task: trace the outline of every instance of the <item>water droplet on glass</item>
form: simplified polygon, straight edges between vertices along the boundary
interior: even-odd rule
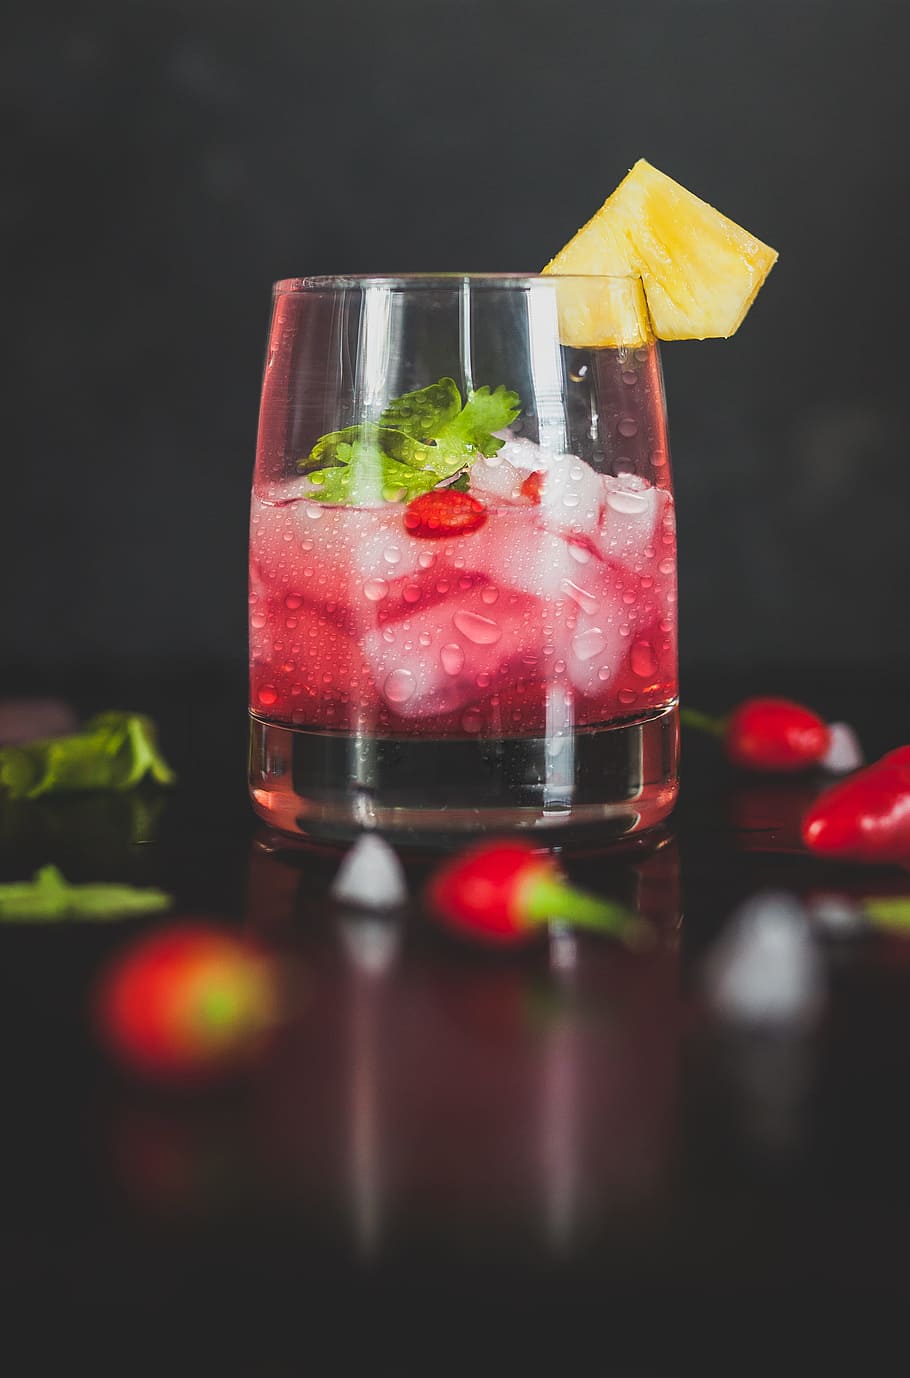
[[[570,542],[568,548],[571,556],[578,564],[587,564],[591,558],[591,552],[584,546]]]
[[[395,547],[388,547],[383,553],[384,560],[390,565],[394,565],[400,562],[401,558],[401,552],[399,548]]]
[[[426,569],[431,567],[435,558],[434,554],[430,552],[422,552],[418,558],[418,562],[421,568]]]
[[[473,581],[470,576],[461,576],[458,581],[459,590],[465,591],[469,590],[473,585]]]
[[[634,591],[627,589],[623,592],[622,599],[623,604],[630,606],[634,604],[636,600],[636,595]]]
[[[606,502],[609,507],[618,513],[625,515],[639,515],[647,510],[648,500],[646,493],[624,490],[611,490],[607,492]]]
[[[579,660],[586,661],[598,655],[605,649],[607,641],[606,637],[600,628],[595,627],[575,636],[572,641],[572,649]]]
[[[416,690],[416,681],[414,676],[410,671],[403,669],[396,669],[387,676],[384,686],[384,693],[387,700],[393,704],[405,703],[411,698]]]
[[[391,628],[387,627],[383,630],[382,636],[384,641],[390,644],[394,643],[395,639],[395,633]]]
[[[431,644],[432,638],[429,632],[424,631],[420,633],[418,638],[419,644],[423,647],[427,647]]]
[[[632,417],[628,416],[624,416],[619,419],[617,426],[618,433],[625,438],[632,438],[638,433],[638,422]]]
[[[471,641],[479,645],[492,645],[502,637],[502,630],[497,622],[466,610],[459,610],[454,615],[452,620],[456,628]]]
[[[450,586],[448,582],[444,580],[437,582],[436,587],[437,592],[441,595],[448,593]]]
[[[298,619],[293,617],[289,617],[285,619],[285,627],[292,630],[296,628],[298,624]]]
[[[324,515],[324,509],[317,504],[307,504],[305,509],[307,517],[313,520],[321,519]]]
[[[499,596],[499,591],[495,586],[489,585],[484,587],[481,593],[482,602],[488,605],[494,604],[497,600]]]
[[[293,594],[288,594],[285,599],[285,606],[291,611],[299,609],[303,603],[303,599],[299,595]]]
[[[453,676],[459,674],[464,664],[465,655],[462,647],[456,643],[448,643],[440,649],[440,660],[446,673]]]
[[[663,467],[667,462],[667,457],[665,453],[661,451],[654,451],[651,455],[651,463],[653,467],[658,468]]]
[[[611,668],[603,664],[598,670],[598,678],[604,682],[611,678],[612,674]]]
[[[260,687],[258,691],[258,700],[264,706],[268,707],[274,705],[277,701],[279,697],[277,689],[273,686],[268,684]]]
[[[312,551],[314,543],[312,539],[306,538],[300,542],[300,547],[304,552],[308,552]]]
[[[491,682],[491,678],[489,674],[485,672],[482,672],[476,676],[476,684],[478,688],[483,689],[488,688]]]
[[[402,595],[403,600],[409,604],[413,604],[420,600],[421,594],[421,590],[419,586],[415,584],[409,584],[404,589]]]
[[[560,584],[560,589],[575,601],[584,612],[593,614],[599,606],[598,601],[594,596],[565,577]]]
[[[251,615],[250,620],[251,627],[258,630],[264,628],[267,624],[267,619],[262,613],[255,613]]]
[[[384,579],[378,578],[374,578],[366,581],[363,587],[364,594],[367,599],[372,602],[379,602],[387,596],[389,591],[388,583]]]
[[[662,618],[659,623],[660,630],[665,633],[669,633],[672,629],[673,625],[671,619],[667,618]]]
[[[580,383],[586,380],[588,373],[588,365],[582,364],[574,368],[569,370],[569,377],[570,381]]]
[[[622,383],[627,386],[632,386],[636,384],[638,380],[638,373],[634,370],[622,370]]]
[[[481,715],[474,711],[469,710],[464,715],[462,721],[462,725],[465,731],[471,733],[476,733],[481,730],[483,723]]]
[[[657,660],[652,645],[647,640],[640,640],[633,643],[630,654],[630,662],[633,673],[640,678],[649,679],[653,677],[657,669]]]
[[[617,693],[617,698],[620,703],[626,706],[631,706],[636,700],[638,696],[635,692],[627,689],[622,689]]]
[[[554,673],[558,675],[564,673],[566,666],[566,662],[560,659],[555,662],[554,667]]]
[[[565,492],[564,492],[562,500],[565,507],[574,508],[578,506],[579,500],[579,494],[570,490]]]
[[[665,558],[659,562],[658,568],[661,573],[666,575],[673,574],[675,567],[675,563],[673,559],[669,558]]]

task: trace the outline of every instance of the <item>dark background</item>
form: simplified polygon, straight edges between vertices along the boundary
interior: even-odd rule
[[[55,1],[18,9],[0,47],[8,154],[0,205],[5,288],[3,598],[4,656],[8,666],[241,660],[245,653],[245,555],[248,495],[270,281],[286,275],[341,271],[536,269],[585,221],[636,158],[643,155],[779,249],[782,258],[736,339],[664,348],[680,512],[682,652],[685,667],[909,662],[902,607],[908,572],[907,233],[908,210],[906,10],[901,0],[654,0],[638,5],[597,0],[392,0],[313,4],[307,0]]]

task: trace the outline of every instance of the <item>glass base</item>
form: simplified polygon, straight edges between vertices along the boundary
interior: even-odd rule
[[[600,845],[655,827],[671,812],[678,794],[678,710],[674,704],[641,716],[576,730],[572,735],[553,738],[490,738],[430,739],[314,731],[275,724],[251,714],[250,786],[254,810],[272,828],[298,836],[336,841],[347,840],[366,827],[395,834],[410,844],[445,847],[447,837],[456,842],[476,833],[522,829],[595,832]]]

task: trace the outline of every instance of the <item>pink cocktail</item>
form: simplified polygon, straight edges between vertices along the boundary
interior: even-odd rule
[[[552,279],[505,279],[511,319],[523,314],[525,326],[494,364],[520,398],[521,414],[467,452],[462,467],[413,498],[408,474],[383,452],[394,448],[388,403],[405,389],[379,378],[380,401],[359,427],[356,378],[351,403],[307,422],[300,339],[328,314],[324,300],[308,304],[306,285],[279,285],[265,386],[250,541],[250,625],[253,800],[262,817],[288,831],[339,833],[359,824],[406,828],[418,835],[506,826],[607,822],[620,834],[651,825],[670,810],[676,792],[676,546],[662,391],[656,344],[632,350],[566,350],[559,344],[555,314],[533,309],[535,293],[554,298]],[[404,476],[405,491],[394,491],[395,476],[363,502],[336,461],[367,441],[387,475]],[[432,279],[436,311],[444,318],[451,293],[455,359],[464,377],[464,282]],[[459,433],[457,419],[437,439],[415,441],[418,461],[451,467],[463,457],[445,437]],[[369,287],[346,280],[360,294],[357,337],[361,355],[371,350]],[[544,390],[533,337],[542,317],[554,330],[546,355],[552,373]],[[473,306],[473,332],[495,286],[483,279]],[[392,288],[380,295],[387,353]],[[479,396],[469,383],[452,384],[458,403]],[[309,387],[325,398],[327,381],[310,376]],[[335,467],[312,468],[326,452]],[[404,279],[409,298],[422,289]],[[414,514],[437,513],[429,524]]]

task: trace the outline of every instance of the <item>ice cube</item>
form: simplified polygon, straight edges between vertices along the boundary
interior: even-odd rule
[[[809,1026],[817,1019],[823,1002],[824,984],[821,961],[813,942],[805,910],[793,896],[782,892],[766,892],[753,897],[738,909],[710,951],[704,966],[704,980],[707,999],[718,1016],[732,1023],[759,1026]]]
[[[599,537],[599,547],[604,557],[618,561],[631,568],[644,565],[649,559],[660,560],[660,546],[666,545],[667,553],[672,554],[673,545],[662,541],[663,530],[658,528],[661,522],[671,523],[667,528],[672,534],[672,510],[667,493],[650,485],[634,473],[617,476],[605,476],[602,480],[605,489]]]
[[[476,461],[470,471],[470,493],[484,503],[493,504],[504,502],[521,502],[527,505],[530,499],[521,495],[520,488],[527,474],[515,468],[508,460],[503,460],[497,455],[491,461],[481,458]]]
[[[849,724],[837,722],[829,725],[829,745],[826,753],[820,763],[823,768],[834,773],[847,773],[857,769],[864,764],[865,758],[861,744],[853,728]]]
[[[363,833],[345,856],[331,886],[331,895],[339,902],[369,909],[389,909],[399,907],[407,902],[408,890],[404,870],[395,852],[377,833]]]
[[[452,590],[428,606],[417,605],[409,616],[370,630],[363,639],[363,651],[380,694],[395,712],[410,719],[455,711],[495,692],[509,677],[509,665],[519,665],[530,652],[539,655],[544,637],[540,604],[535,598],[494,588],[484,577],[461,576],[469,586],[463,589],[450,570],[447,582]],[[495,602],[487,602],[490,593],[495,593]]]

